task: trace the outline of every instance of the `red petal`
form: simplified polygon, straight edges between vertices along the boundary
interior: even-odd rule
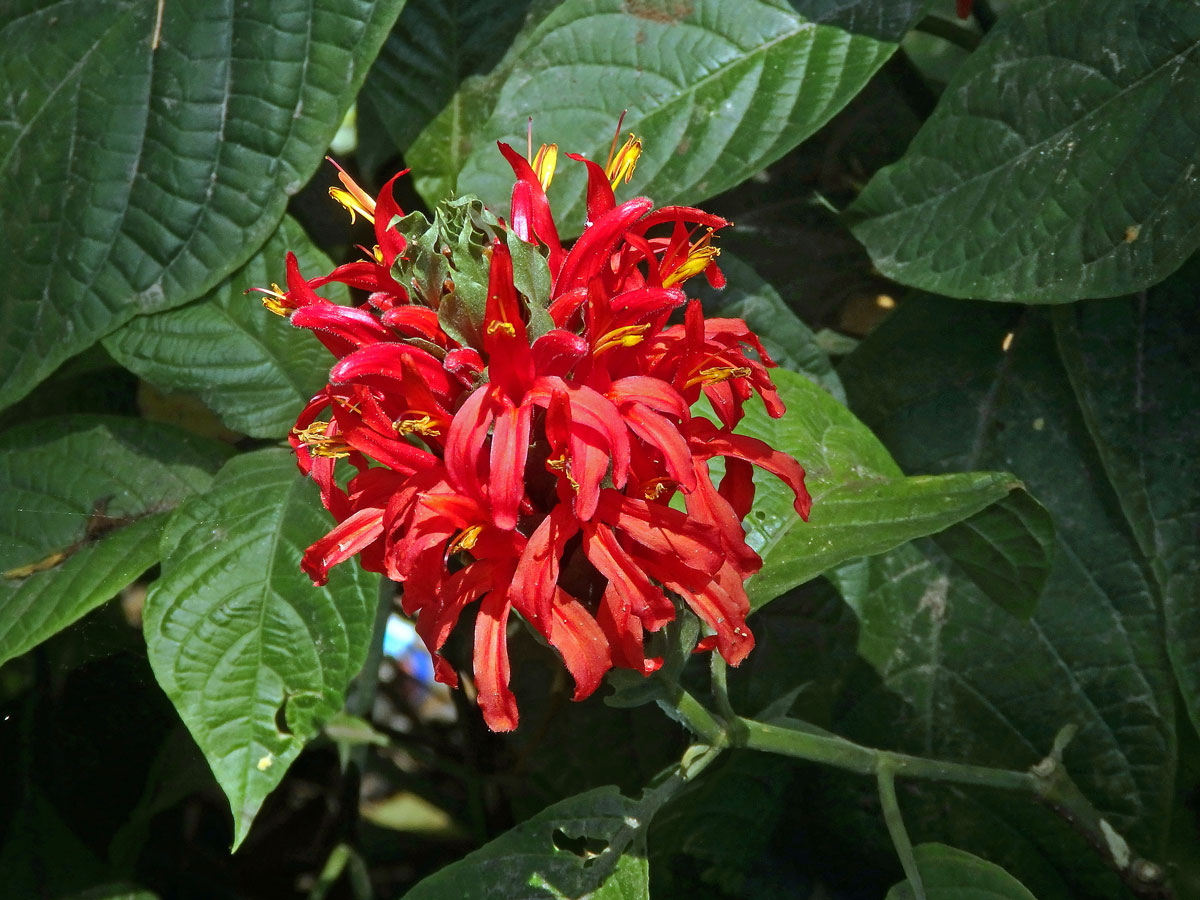
[[[334,304],[315,304],[297,309],[289,319],[294,326],[319,331],[329,332],[350,342],[359,348],[382,341],[392,341],[395,335],[371,313],[355,307],[345,307]]]
[[[661,589],[652,582],[643,569],[620,545],[610,527],[601,524],[586,528],[583,546],[588,559],[600,574],[608,579],[610,588],[616,590],[625,605],[649,630],[655,630],[674,618],[675,610],[673,605]]]
[[[510,531],[516,527],[520,502],[524,495],[524,473],[529,444],[532,407],[529,403],[499,412],[496,416],[491,443],[489,488],[493,521],[497,528]]]
[[[629,376],[613,381],[605,394],[618,406],[627,401],[637,401],[659,412],[675,416],[686,422],[690,417],[689,407],[683,396],[670,384],[661,379],[647,376]]]
[[[616,203],[613,189],[604,168],[595,162],[577,154],[567,153],[570,159],[583,163],[587,169],[587,221],[596,222],[615,207]]]
[[[329,569],[358,553],[378,538],[382,533],[383,508],[366,508],[354,513],[317,541],[306,550],[301,561],[301,567],[311,578],[315,586],[321,586],[327,582]]]
[[[795,496],[794,507],[799,516],[807,522],[811,505],[811,498],[805,486],[805,472],[802,466],[790,456],[774,449],[761,440],[725,431],[718,432],[711,422],[697,418],[690,423],[690,442],[694,454],[699,458],[709,458],[713,456],[736,457],[747,461],[774,474],[782,480],[793,490]]]
[[[560,504],[555,506],[534,531],[519,559],[509,592],[510,601],[540,631],[546,632],[547,627],[543,623],[550,620],[551,604],[559,577],[561,558],[566,542],[578,532],[578,523],[568,508]]]
[[[547,639],[560,653],[575,682],[574,700],[581,700],[593,693],[612,664],[608,641],[597,623],[580,602],[559,587],[556,591]]]
[[[585,284],[607,263],[615,245],[625,230],[654,205],[648,198],[635,198],[617,207],[587,228],[568,254],[556,279],[552,295],[557,296]]]
[[[474,391],[456,412],[446,436],[444,461],[450,483],[458,490],[478,500],[483,501],[483,494],[480,469],[483,447],[494,416],[490,399],[490,386],[484,385]]]
[[[484,596],[476,620],[473,664],[478,695],[477,700],[487,725],[494,732],[513,731],[518,723],[518,713],[514,696],[509,688],[511,674],[506,642],[506,626],[510,607],[504,590],[497,588]]]
[[[625,421],[638,437],[658,450],[663,456],[668,474],[686,492],[693,490],[696,484],[696,476],[693,464],[693,458],[687,443],[680,432],[679,427],[663,416],[637,401],[625,404],[622,410]]]

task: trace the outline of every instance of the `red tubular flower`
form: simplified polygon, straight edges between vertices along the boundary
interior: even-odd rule
[[[732,430],[755,393],[775,418],[785,412],[767,371],[774,364],[741,319],[704,319],[698,301],[688,302],[680,285],[698,274],[721,286],[714,235],[726,221],[686,206],[655,209],[645,197],[618,204],[612,190],[630,177],[641,145],[632,135],[604,168],[588,160],[588,225],[573,246],[564,249],[545,194],[558,153],[553,144],[528,160],[504,144],[499,147],[515,173],[511,220],[506,226],[469,199],[440,206],[434,225],[412,226],[392,199],[393,178],[374,199],[343,172],[334,199],[374,224],[376,245],[364,258],[307,281],[288,257],[287,288],[263,290],[268,308],[315,333],[336,358],[326,388],[305,406],[290,437],[301,471],[313,478],[337,525],[305,552],[301,566],[320,585],[332,567],[358,554],[362,565],[404,584],[402,603],[433,655],[438,679],[457,685],[458,673],[439,653],[462,616],[475,605],[473,669],[479,704],[489,727],[500,732],[517,727],[517,704],[509,688],[507,629],[516,614],[556,649],[575,681],[575,700],[591,695],[613,665],[651,674],[663,661],[647,654],[645,640],[688,606],[711,631],[698,649],[715,649],[736,666],[753,646],[744,581],[762,566],[741,528],[754,498],[753,467],[772,472],[793,491],[797,514],[807,519],[810,503],[801,466],[787,455]],[[338,306],[316,293],[329,282],[340,282],[369,294],[361,307]],[[716,423],[692,411],[702,393],[713,404]],[[726,476],[715,486],[707,462],[724,456]],[[358,470],[348,481],[334,477],[339,459]],[[538,289],[528,271],[530,255],[545,270]],[[682,324],[669,324],[673,312],[687,305]]]

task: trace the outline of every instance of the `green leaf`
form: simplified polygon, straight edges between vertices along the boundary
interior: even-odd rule
[[[702,283],[698,293],[703,305],[706,317],[741,318],[760,338],[767,352],[778,365],[806,375],[844,404],[844,391],[828,357],[819,345],[815,334],[786,303],[776,290],[741,259],[727,252],[721,252],[719,263],[727,279],[727,286],[719,292]]]
[[[243,291],[283,281],[286,252],[294,252],[306,278],[324,274],[334,268],[329,259],[314,246],[294,219],[286,216],[261,250],[247,263],[205,297],[180,308],[135,318],[104,340],[104,347],[124,366],[164,390],[196,394],[228,427],[255,437],[278,437],[287,433],[302,405],[324,385],[332,359],[311,333],[291,327]],[[335,282],[322,288],[323,296],[342,304],[349,302],[349,291]]]
[[[646,148],[626,195],[647,194],[664,203],[696,202],[741,182],[812,134],[859,91],[896,48],[895,43],[806,20],[783,0],[696,0],[687,4],[668,0],[566,0],[522,33],[488,85],[468,84],[412,145],[405,159],[417,170],[417,190],[430,202],[450,189],[473,191],[500,214],[507,209],[514,176],[494,146],[497,139],[524,148],[528,116],[534,116],[535,138],[604,162],[619,115],[628,109],[625,125],[644,139]],[[584,227],[584,167],[564,160],[551,191],[563,236]]]
[[[1195,287],[1200,277],[1200,258],[1194,259],[1170,279],[1141,296],[1083,305],[1059,311],[1054,320],[1058,347],[1106,477],[1116,496],[1161,594],[1167,648],[1193,725],[1200,729],[1200,518],[1200,470],[1195,451],[1200,444],[1200,387],[1194,374],[1200,353],[1200,318],[1195,301]]]
[[[752,606],[757,608],[788,590],[849,559],[883,552],[917,537],[935,533],[982,510],[1022,485],[1012,476],[998,471],[906,478],[871,431],[825,391],[802,376],[783,369],[772,374],[789,411],[780,419],[771,419],[758,404],[747,404],[747,415],[737,429],[795,457],[807,470],[807,486],[814,500],[810,520],[804,524],[794,512],[790,490],[772,476],[756,473],[756,504],[747,520],[747,542],[763,557],[763,569],[746,582]]]
[[[497,65],[536,4],[529,0],[409,0],[370,70],[359,99],[360,131],[360,156],[366,168],[373,169],[398,152],[405,152],[429,122],[455,103],[461,106],[447,117],[461,119],[462,93],[459,86],[472,77],[477,81]],[[541,16],[552,6],[543,0]]]
[[[959,849],[940,844],[928,843],[913,848],[927,900],[1035,900],[1034,896],[1016,879],[999,866]],[[896,885],[889,891],[885,900],[911,900],[916,894],[907,880]]]
[[[1169,275],[1200,245],[1200,154],[1195,137],[1200,128],[1200,4],[1194,0],[1040,0],[1009,12],[958,70],[932,115],[900,161],[876,174],[849,212],[855,231],[881,272],[903,283],[950,296],[1045,303],[1118,295],[1149,286]]]
[[[174,514],[163,536],[163,573],[147,595],[144,628],[154,674],[199,745],[230,802],[235,824],[234,847],[242,842],[265,796],[275,787],[308,740],[341,708],[347,685],[361,667],[368,649],[377,601],[377,578],[352,564],[335,568],[326,587],[316,589],[298,567],[303,549],[331,527],[314,485],[297,474],[290,452],[270,449],[237,457],[220,471],[210,493],[185,502]]]
[[[288,199],[310,178],[404,0],[258,0],[224,4],[179,0],[162,5],[161,42],[154,48],[156,4],[130,0],[24,0],[0,12],[0,37],[6,49],[0,97],[7,112],[0,133],[0,218],[7,228],[0,277],[0,405],[11,405],[63,361],[135,315],[176,306],[205,293],[247,260],[275,228]]]
[[[1172,801],[1171,781],[1160,776],[1175,764],[1174,680],[1163,646],[1160,600],[1097,456],[1096,448],[1080,414],[1045,315],[1030,312],[1016,319],[1005,306],[914,297],[882,324],[839,369],[853,405],[907,467],[939,471],[1005,464],[1052,514],[1055,524],[1053,563],[1037,608],[1027,622],[999,611],[979,585],[935,545],[908,546],[870,561],[852,584],[838,579],[860,619],[859,651],[883,679],[877,694],[862,703],[863,741],[898,741],[920,753],[1021,768],[1042,758],[1064,724],[1080,727],[1065,755],[1066,768],[1116,829],[1149,854]],[[1087,896],[1104,871],[1081,864],[1059,832],[1031,826],[1026,806],[990,797],[983,804],[930,814],[928,826],[945,838],[990,816],[993,826],[974,830],[974,839],[1000,855],[1023,843],[1028,864],[1053,867]],[[904,712],[885,714],[880,709],[890,695],[908,702]]]
[[[1032,614],[1050,571],[1054,547],[1054,527],[1052,518],[1044,507],[1028,494],[1022,491],[1013,493],[960,523],[935,535],[933,539],[962,572],[966,575],[995,603],[1014,616],[1027,618]]]
[[[676,776],[637,800],[626,798],[609,785],[560,801],[465,857],[423,880],[405,896],[405,900],[439,900],[451,896],[463,900],[581,900],[584,896],[598,900],[648,900],[648,867],[645,856],[646,831],[652,817],[678,787],[681,780]]]
[[[0,663],[31,649],[115,595],[159,560],[158,538],[168,511],[187,496],[207,489],[213,474],[230,452],[228,448],[167,426],[139,420],[94,416],[39,420],[0,433],[0,496],[6,498],[0,517]]]

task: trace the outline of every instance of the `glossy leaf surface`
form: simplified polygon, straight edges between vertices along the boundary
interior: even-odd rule
[[[1152,285],[1174,271],[1200,244],[1200,22],[1200,4],[1194,0],[1037,0],[1007,14],[957,72],[935,110],[900,161],[877,174],[848,213],[855,232],[883,273],[901,282],[950,296],[1044,304],[1118,295]]]
[[[158,540],[167,512],[183,499],[207,488],[215,471],[229,454],[228,448],[169,427],[140,420],[84,416],[40,420],[0,433],[0,494],[5,498],[0,520],[0,663],[27,651],[115,595],[159,560]]]
[[[221,470],[210,492],[179,507],[163,535],[163,572],[146,599],[145,633],[155,676],[195,738],[229,800],[235,823],[234,847],[240,844],[264,799],[322,723],[341,708],[347,686],[365,659],[377,602],[378,576],[367,574],[355,564],[336,567],[327,586],[316,589],[298,567],[304,548],[331,527],[312,483],[299,477],[290,452],[272,449],[239,456]]]
[[[291,327],[286,320],[269,313],[246,289],[284,281],[283,268],[287,251],[296,253],[303,276],[313,278],[334,268],[328,258],[313,246],[296,221],[286,216],[278,229],[254,257],[203,298],[180,308],[135,318],[104,340],[104,347],[124,366],[162,389],[196,394],[229,428],[257,437],[277,437],[287,433],[302,405],[325,384],[333,359],[310,332]],[[349,291],[335,283],[321,288],[321,295],[338,303],[348,303]]]
[[[338,0],[226,3],[183,0],[162,4],[161,28],[156,27],[156,4],[129,0],[21,1],[0,11],[0,39],[5,47],[0,129],[0,219],[7,223],[0,288],[6,299],[0,317],[0,406],[12,404],[66,359],[137,314],[173,307],[200,295],[248,259],[275,228],[287,200],[312,174],[404,0]]]

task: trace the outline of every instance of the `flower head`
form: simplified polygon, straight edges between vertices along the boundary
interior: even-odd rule
[[[474,603],[474,677],[485,720],[497,732],[515,728],[519,715],[509,685],[507,630],[515,614],[555,647],[575,680],[575,699],[590,695],[613,666],[651,674],[663,661],[647,654],[644,635],[660,630],[688,606],[711,631],[703,643],[736,666],[753,646],[744,581],[762,566],[741,528],[754,497],[754,465],[782,479],[794,493],[797,514],[807,519],[810,502],[801,465],[781,452],[733,430],[755,394],[776,418],[785,412],[767,371],[774,363],[741,319],[704,319],[698,301],[688,301],[681,286],[698,274],[723,285],[713,236],[728,222],[687,206],[655,209],[645,197],[617,203],[613,190],[632,174],[642,143],[632,136],[603,166],[571,154],[588,169],[588,226],[571,247],[562,243],[545,192],[556,166],[556,145],[523,156],[501,143],[515,176],[509,222],[495,218],[472,197],[442,203],[431,222],[418,214],[405,216],[392,198],[393,178],[373,199],[342,171],[334,199],[374,224],[376,244],[361,259],[307,281],[289,254],[286,291],[273,284],[264,301],[269,309],[314,332],[336,358],[326,386],[302,411],[290,437],[301,470],[315,481],[337,525],[305,552],[301,566],[320,585],[332,567],[358,555],[363,566],[404,584],[402,604],[433,654],[438,679],[456,685],[459,675],[438,651]],[[359,307],[338,306],[315,292],[333,280],[368,292]],[[710,401],[716,422],[692,411],[702,394]],[[708,461],[724,457],[726,474],[714,484]],[[335,478],[336,466],[351,466],[351,478]]]

